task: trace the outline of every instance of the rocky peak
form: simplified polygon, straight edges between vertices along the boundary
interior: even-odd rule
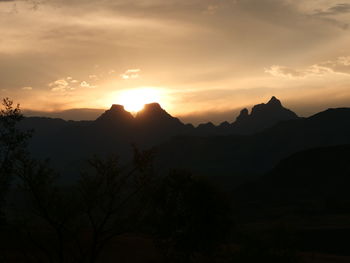
[[[268,103],[264,103],[256,105],[252,108],[251,116],[252,118],[264,115],[264,116],[274,118],[272,117],[277,115],[282,117],[284,120],[283,116],[287,119],[288,119],[296,117],[298,116],[293,112],[283,107],[281,103],[277,98],[273,96],[269,101]]]
[[[143,138],[152,138],[156,141],[161,141],[172,136],[180,134],[188,130],[191,130],[191,127],[186,126],[178,119],[174,117],[169,114],[157,103],[151,103],[145,105],[143,110],[139,111],[136,116],[135,119],[138,132],[142,134]]]
[[[238,122],[244,121],[245,120],[249,118],[249,112],[247,108],[243,108],[245,109],[242,109],[239,115],[236,120]]]
[[[146,121],[147,120],[158,120],[171,119],[175,119],[162,108],[159,103],[149,103],[151,104],[146,104],[143,109],[137,113],[136,118],[138,120]]]
[[[297,119],[298,117],[295,113],[290,110],[283,107],[280,101],[274,95],[266,104],[262,103],[254,106],[250,114],[249,114],[247,109],[243,109],[238,117],[236,121],[233,125],[238,132],[245,133],[252,133],[260,131],[268,127],[272,126],[280,121],[290,120],[293,119]]]
[[[154,113],[165,112],[162,108],[159,103],[148,103],[150,104],[145,104],[144,108],[139,112],[139,114],[150,113],[150,114]]]
[[[272,96],[272,97],[267,104],[268,105],[278,106],[282,107],[281,101],[279,100],[274,96]]]
[[[96,121],[120,122],[122,122],[122,123],[130,121],[130,122],[134,120],[134,118],[131,113],[125,110],[123,105],[113,104],[110,109],[104,112]]]
[[[113,104],[110,109],[110,111],[114,111],[117,112],[121,111],[125,111],[124,106],[122,105],[117,104]]]

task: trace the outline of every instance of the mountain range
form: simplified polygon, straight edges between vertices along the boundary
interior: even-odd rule
[[[34,135],[30,142],[30,149],[33,155],[40,158],[50,158],[55,165],[61,168],[72,167],[95,154],[103,156],[115,154],[126,160],[131,157],[132,151],[130,145],[134,144],[142,149],[154,147],[156,151],[156,164],[160,171],[176,168],[190,169],[200,174],[224,175],[239,174],[252,174],[265,172],[272,168],[279,160],[295,152],[314,147],[350,143],[350,109],[345,108],[335,109],[330,109],[307,118],[300,118],[292,111],[283,107],[280,101],[273,96],[266,104],[255,105],[249,114],[248,109],[243,109],[234,123],[224,122],[217,126],[211,123],[202,124],[196,127],[190,124],[185,124],[169,114],[157,103],[147,104],[135,117],[120,105],[114,105],[93,121],[65,121],[61,119],[57,119],[38,117],[26,117],[21,124],[21,128],[35,130]]]

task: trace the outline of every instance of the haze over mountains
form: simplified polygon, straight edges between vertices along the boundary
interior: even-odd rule
[[[273,96],[270,101],[254,106],[249,114],[248,109],[243,109],[234,123],[224,122],[217,126],[211,123],[202,124],[195,128],[193,125],[184,123],[169,114],[157,103],[148,104],[135,117],[120,105],[114,105],[94,121],[66,121],[59,119],[32,117],[25,118],[22,124],[22,128],[36,130],[30,144],[30,148],[33,154],[41,158],[49,158],[59,166],[80,162],[96,154],[100,155],[117,154],[126,159],[131,156],[131,143],[143,149],[157,147],[157,164],[160,170],[166,170],[174,167],[194,170],[199,174],[225,175],[234,174],[253,174],[266,172],[282,159],[295,152],[314,147],[350,143],[348,136],[350,129],[350,109],[331,109],[307,118],[300,118],[292,111],[283,107],[281,102]]]

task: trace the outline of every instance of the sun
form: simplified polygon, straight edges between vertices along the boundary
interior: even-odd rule
[[[160,103],[161,96],[159,90],[158,90],[154,88],[140,88],[136,89],[126,90],[119,93],[118,100],[119,104],[123,105],[125,109],[127,111],[135,113],[143,109],[145,104],[156,102]]]

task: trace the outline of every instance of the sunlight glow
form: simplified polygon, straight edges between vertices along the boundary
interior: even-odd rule
[[[118,99],[118,103],[124,106],[125,110],[129,111],[134,113],[139,111],[142,110],[145,104],[156,102],[160,103],[161,95],[160,96],[160,91],[154,88],[137,88],[139,89],[126,90],[119,93]]]

